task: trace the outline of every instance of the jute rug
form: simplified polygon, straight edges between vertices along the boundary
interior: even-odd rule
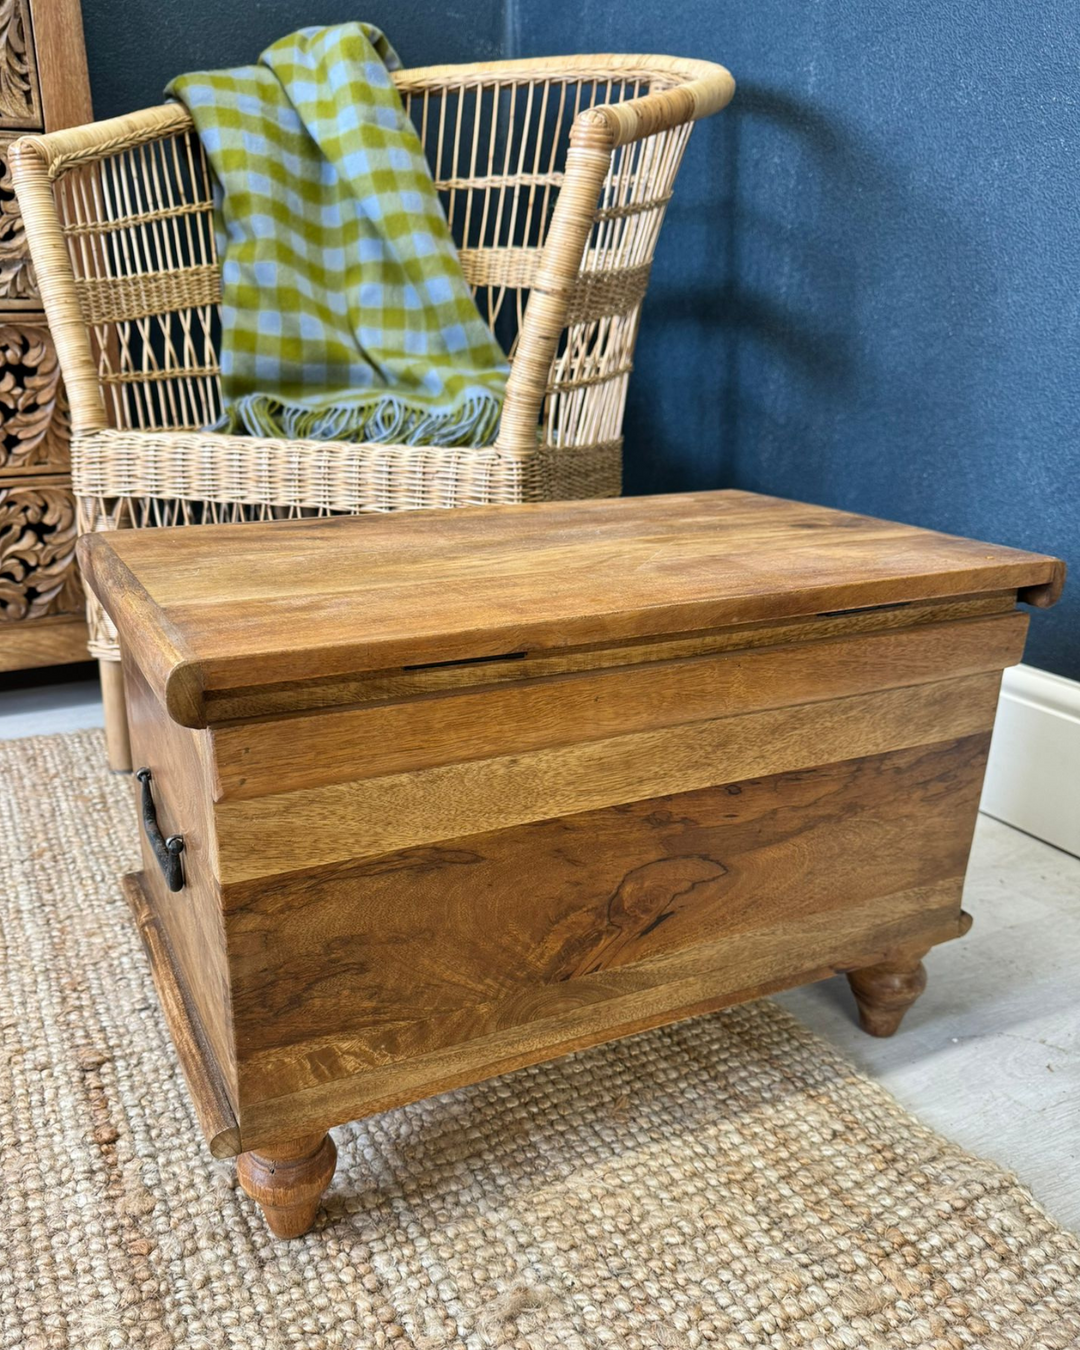
[[[0,983],[2,1206],[0,1225],[0,1324],[3,1348],[321,1350],[325,1347],[689,1350],[697,1346],[877,1350],[898,1347],[1058,1350],[1080,1345],[1080,1243],[1055,1225],[1016,1180],[925,1129],[824,1043],[765,1001],[508,1076],[336,1131],[341,1163],[317,1228],[303,1240],[276,1243],[234,1181],[233,1166],[214,1162],[204,1147],[115,876],[135,863],[135,820],[127,781],[107,775],[98,733],[0,743],[4,972]]]

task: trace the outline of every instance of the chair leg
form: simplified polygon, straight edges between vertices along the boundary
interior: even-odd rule
[[[108,767],[115,772],[129,772],[133,769],[123,680],[122,667],[118,661],[99,660],[99,671],[104,708],[105,731]]]

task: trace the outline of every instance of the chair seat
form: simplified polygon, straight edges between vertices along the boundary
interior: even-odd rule
[[[72,447],[72,480],[79,499],[146,499],[209,503],[232,503],[331,513],[349,513],[618,495],[621,485],[621,436],[586,446],[538,446],[527,456],[504,447],[443,447],[252,438],[203,432],[127,431],[106,430],[75,436]]]

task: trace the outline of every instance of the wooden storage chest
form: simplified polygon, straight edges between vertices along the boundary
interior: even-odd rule
[[[890,1035],[925,981],[920,959],[932,946],[967,930],[960,898],[1002,668],[1020,659],[1028,619],[1015,602],[1046,606],[1058,597],[1065,569],[1054,559],[745,492],[718,493],[86,536],[79,545],[84,573],[120,631],[144,830],[144,871],[125,880],[204,1128],[216,1156],[240,1155],[240,1179],[281,1236],[309,1227],[335,1161],[327,1127],[544,1058],[842,970],[849,973],[866,1029]]]

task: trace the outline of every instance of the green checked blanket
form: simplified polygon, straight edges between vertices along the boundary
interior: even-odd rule
[[[255,66],[180,76],[166,90],[187,105],[213,170],[223,290],[221,370],[224,412],[214,429],[273,436],[437,445],[486,445],[497,431],[508,365],[471,297],[415,131],[387,72],[401,64],[381,31],[367,24],[302,29],[268,47]]]

